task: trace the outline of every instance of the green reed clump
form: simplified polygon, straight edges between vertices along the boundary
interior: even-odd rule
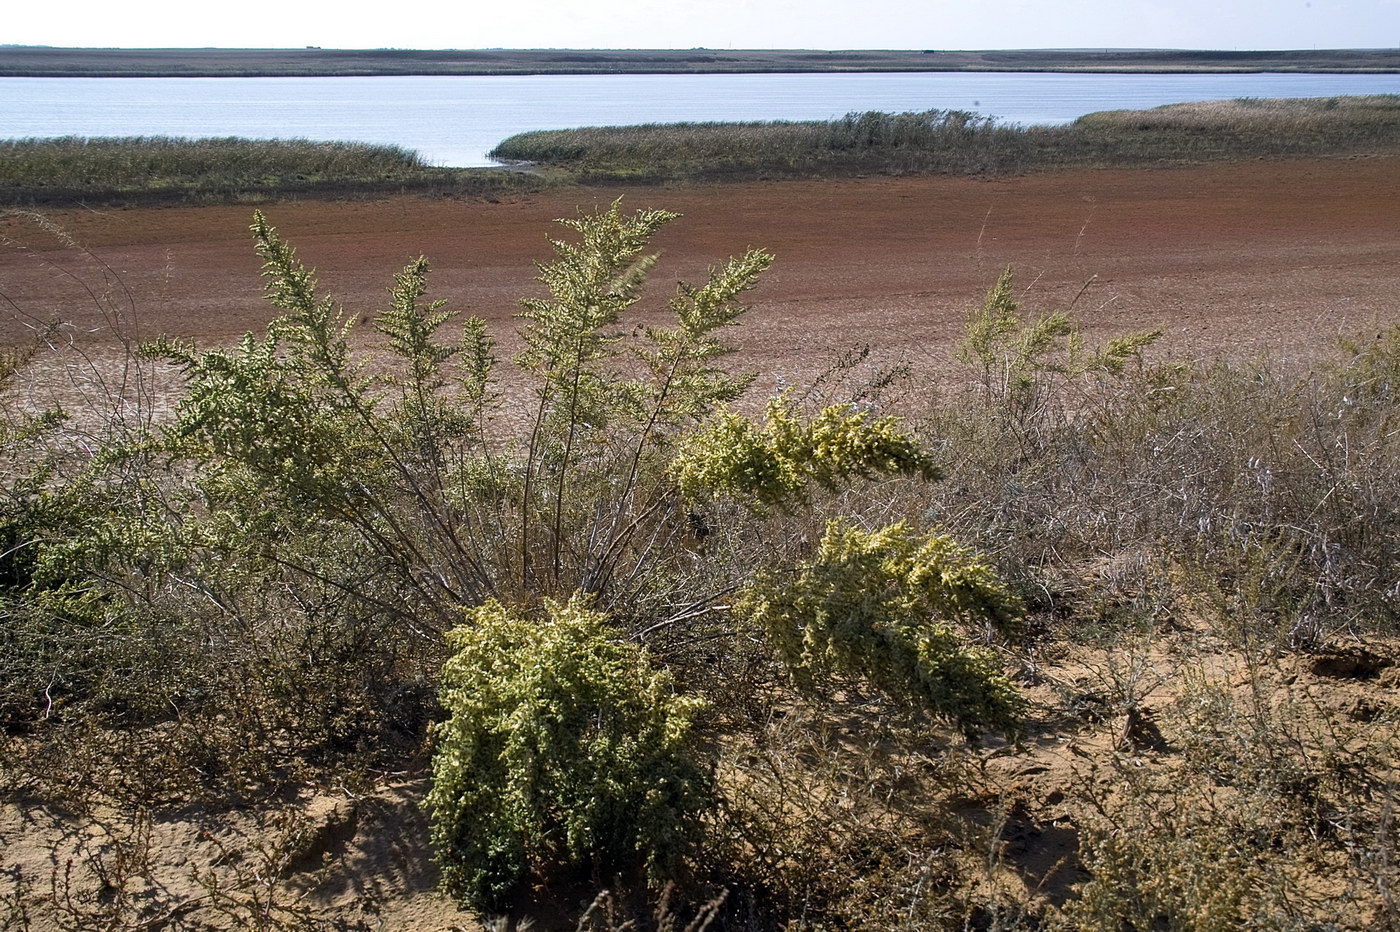
[[[1177,104],[1141,111],[1109,111],[1084,115],[1068,127],[1082,156],[1127,164],[1147,163],[1153,160],[1195,161],[1306,156],[1395,151],[1400,139],[1400,94],[1346,97],[1270,99],[1247,98]]]
[[[249,178],[284,175],[315,177],[370,177],[420,171],[430,168],[415,152],[395,146],[285,139],[252,140],[233,137],[201,139],[166,137],[93,138],[72,136],[50,139],[23,139],[0,142],[0,179],[7,184],[54,185],[106,184],[117,187],[169,184],[202,176]]]

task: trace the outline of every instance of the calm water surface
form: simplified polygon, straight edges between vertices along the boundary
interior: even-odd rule
[[[0,137],[148,135],[286,137],[396,144],[416,150],[435,164],[468,167],[492,164],[485,154],[503,138],[525,130],[655,122],[825,119],[860,110],[904,111],[943,108],[972,110],[1015,123],[1059,124],[1096,110],[1152,107],[1175,102],[1243,97],[1301,97],[1400,92],[1400,75],[1092,75],[997,73],[866,74],[445,76],[301,78],[0,78]]]

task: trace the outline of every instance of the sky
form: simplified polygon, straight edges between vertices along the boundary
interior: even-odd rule
[[[43,3],[13,3],[0,20],[0,43],[88,47],[298,47],[316,45],[328,48],[801,48],[824,49],[1149,48],[1243,49],[1400,47],[1400,0],[475,0],[418,0],[402,5],[364,0],[291,0],[270,4],[165,0],[66,0],[55,8]]]

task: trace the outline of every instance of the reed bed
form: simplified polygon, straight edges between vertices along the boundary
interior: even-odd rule
[[[302,139],[248,139],[233,137],[198,139],[153,136],[137,137],[26,139],[0,141],[0,199],[7,203],[138,202],[198,202],[240,200],[293,195],[342,194],[411,191],[455,193],[516,188],[529,183],[522,178],[496,177],[506,173],[486,173],[488,177],[470,177],[467,172],[430,166],[416,152],[398,146],[343,142],[319,142]]]
[[[966,111],[934,110],[921,113],[854,113],[831,121],[799,121],[655,124],[530,132],[508,138],[489,154],[494,158],[546,164],[566,168],[589,180],[613,177],[657,178],[688,177],[722,178],[729,175],[837,173],[870,170],[917,172],[975,173],[992,169],[987,156],[1020,148],[1032,137],[1024,131]]]
[[[1393,152],[1400,148],[1400,95],[1270,100],[1248,99],[1172,105],[1145,111],[1114,111],[1091,114],[1063,127],[1009,125],[968,111],[932,110],[920,113],[854,113],[829,121],[657,124],[524,133],[505,140],[491,153],[493,157],[560,167],[584,181],[702,179],[872,173],[909,174],[1011,174],[1065,167],[1124,167],[1218,160]]]

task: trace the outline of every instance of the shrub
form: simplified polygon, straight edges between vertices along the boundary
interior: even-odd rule
[[[434,820],[432,839],[443,873],[443,887],[466,905],[494,910],[506,904],[527,878],[570,866],[620,870],[642,866],[654,882],[674,873],[709,801],[709,776],[691,744],[692,720],[700,703],[674,693],[669,675],[653,670],[641,648],[613,639],[605,617],[577,597],[567,603],[545,601],[545,619],[527,618],[491,601],[469,613],[469,624],[449,633],[456,653],[443,670],[442,700],[450,714],[440,733],[429,805]]]
[[[1028,421],[1044,408],[1049,398],[1065,394],[1046,383],[1055,378],[1066,380],[1096,372],[1116,376],[1124,374],[1130,360],[1141,363],[1142,353],[1162,335],[1162,328],[1125,335],[1111,340],[1101,348],[1087,349],[1077,322],[1066,312],[1055,312],[1023,325],[1013,293],[1013,273],[1009,267],[1002,273],[981,304],[970,312],[965,325],[965,336],[958,353],[959,360],[981,368],[981,386],[987,402],[1001,405],[1018,421]]]
[[[986,563],[944,536],[918,537],[901,523],[871,533],[836,521],[829,525],[814,559],[800,567],[795,579],[763,575],[745,590],[736,609],[763,627],[775,651],[801,685],[811,686],[829,675],[861,676],[896,701],[950,719],[970,734],[983,727],[1015,731],[1021,706],[1020,695],[1002,673],[995,653],[970,645],[952,623],[1008,626],[1019,616],[1019,604]]]
[[[912,437],[898,429],[898,417],[871,418],[863,411],[840,405],[826,408],[804,424],[784,397],[769,400],[765,425],[760,429],[752,421],[728,411],[723,411],[703,429],[693,434],[671,467],[681,491],[691,498],[732,496],[752,499],[761,506],[790,506],[803,502],[812,483],[833,491],[853,477],[870,478],[879,473],[910,473],[932,481],[941,475],[930,457]]]

